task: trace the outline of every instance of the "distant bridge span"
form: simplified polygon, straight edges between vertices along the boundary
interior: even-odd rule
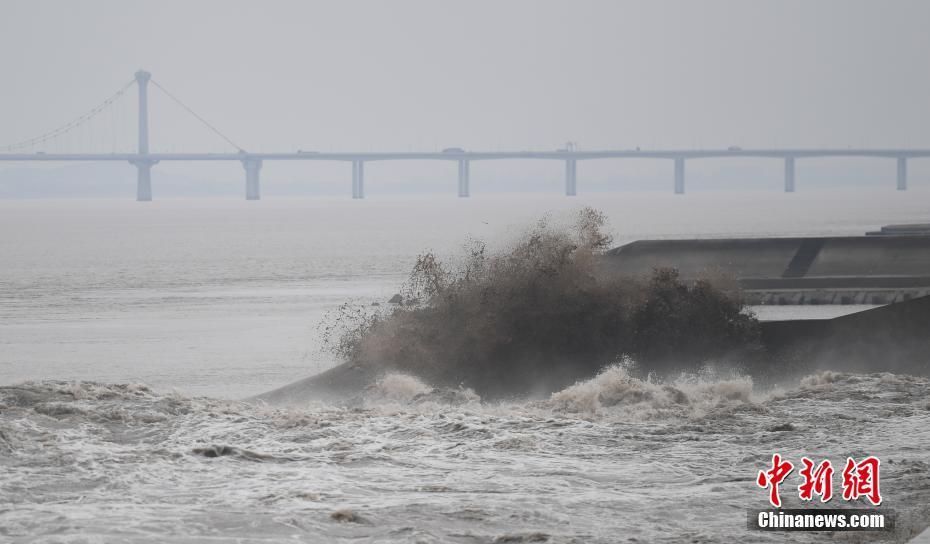
[[[438,160],[458,162],[458,191],[460,197],[470,197],[470,162],[475,161],[518,159],[545,160],[560,160],[565,162],[565,193],[569,196],[577,195],[577,162],[585,160],[612,159],[662,159],[673,160],[675,165],[674,192],[680,194],[685,193],[685,160],[715,158],[768,158],[784,160],[784,190],[792,193],[795,189],[795,160],[805,158],[844,157],[864,157],[894,159],[897,163],[897,190],[907,190],[907,159],[930,157],[929,149],[751,149],[729,150],[681,150],[521,151],[488,152],[480,151],[444,152],[301,152],[279,153],[172,153],[90,154],[0,154],[0,161],[47,161],[51,162],[82,161],[112,161],[129,162],[138,168],[137,201],[151,201],[151,166],[163,161],[240,161],[246,170],[246,198],[254,201],[260,199],[260,171],[264,161],[336,161],[351,162],[353,166],[352,198],[364,198],[364,166],[365,162],[404,160]]]
[[[36,162],[93,161],[114,161],[129,162],[137,167],[137,201],[150,201],[152,197],[151,182],[151,167],[162,161],[241,161],[246,173],[246,198],[254,201],[260,199],[260,171],[264,161],[343,161],[352,163],[352,198],[364,198],[364,166],[366,162],[400,160],[433,160],[456,161],[458,165],[458,193],[460,197],[470,197],[470,162],[475,161],[515,159],[560,160],[565,162],[565,195],[577,195],[577,161],[609,159],[665,159],[675,161],[674,192],[679,195],[685,193],[685,161],[693,159],[722,158],[768,158],[784,160],[784,191],[795,191],[795,163],[796,159],[835,157],[861,157],[895,159],[897,166],[897,190],[907,190],[907,159],[930,157],[930,149],[817,148],[811,149],[753,149],[731,148],[719,150],[678,149],[674,150],[587,150],[569,149],[549,151],[468,151],[455,148],[439,152],[306,152],[252,153],[242,150],[236,153],[150,153],[148,149],[148,125],[147,86],[151,79],[150,73],[141,70],[134,75],[139,94],[138,153],[87,154],[33,153],[0,153],[0,161]],[[228,138],[191,111],[202,122],[232,144]]]

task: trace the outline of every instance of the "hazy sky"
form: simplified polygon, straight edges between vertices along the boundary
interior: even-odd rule
[[[86,111],[118,89],[140,67],[248,150],[262,151],[301,149],[335,150],[428,149],[457,146],[473,149],[553,149],[573,139],[584,148],[878,146],[930,147],[930,1],[910,1],[664,1],[426,1],[80,1],[3,0],[0,22],[0,70],[4,81],[0,105],[0,145],[34,136]],[[229,148],[152,90],[152,150],[219,151]],[[95,139],[116,139],[132,145],[131,127],[135,97],[131,95]]]

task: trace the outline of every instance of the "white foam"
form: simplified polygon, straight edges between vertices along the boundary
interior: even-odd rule
[[[410,403],[416,396],[426,394],[434,389],[415,376],[399,373],[388,373],[368,388],[368,398],[391,401],[402,403]]]
[[[749,377],[739,376],[720,379],[713,377],[687,375],[669,383],[659,383],[651,379],[643,380],[631,376],[626,366],[618,364],[609,366],[593,378],[579,382],[551,396],[549,403],[553,410],[571,413],[604,414],[626,416],[632,419],[652,419],[675,416],[701,416],[710,409],[728,403],[750,403],[753,384]]]

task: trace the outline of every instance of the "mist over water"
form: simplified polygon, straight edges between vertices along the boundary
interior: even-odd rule
[[[127,200],[0,201],[0,339],[0,385],[31,379],[93,379],[108,382],[141,382],[161,390],[236,399],[256,394],[332,366],[336,361],[319,350],[318,324],[326,312],[347,300],[386,302],[399,288],[419,253],[429,248],[441,255],[454,255],[469,236],[506,244],[510,232],[522,229],[545,213],[568,214],[587,204],[606,212],[616,243],[655,237],[860,234],[883,224],[926,220],[927,190],[919,186],[904,194],[892,190],[782,193],[737,192],[688,194],[682,197],[663,192],[598,194],[568,198],[558,195],[476,195],[469,199],[448,198],[290,199],[252,202],[218,199],[159,200],[143,205]],[[808,307],[793,312],[823,314],[824,308]]]
[[[642,278],[618,278],[602,255],[601,211],[615,245],[647,239],[856,236],[892,223],[930,223],[929,1],[519,0],[56,1],[0,4],[0,324],[0,544],[351,544],[691,544],[743,542],[882,542],[930,544],[930,373],[920,335],[927,298],[834,323],[759,324],[758,320],[825,319],[866,309],[866,305],[745,307],[732,279],[719,271],[691,283],[667,268]],[[756,483],[775,452],[796,465],[780,491],[785,508],[863,508],[872,503],[841,500],[845,459],[880,458],[882,507],[897,512],[893,533],[763,532],[747,529],[747,510],[768,507],[768,491]],[[797,496],[802,456],[834,463],[834,501],[802,503]],[[811,240],[796,246],[779,285],[802,284],[841,250]],[[907,269],[923,277],[920,255],[906,254]],[[890,313],[885,331],[865,330]]]
[[[926,528],[929,508],[930,382],[924,377],[823,372],[763,389],[738,372],[686,374],[661,382],[632,376],[622,364],[539,399],[489,402],[467,388],[434,388],[415,376],[389,373],[356,397],[283,408],[237,401],[331,367],[338,362],[319,350],[319,319],[346,300],[383,303],[399,289],[417,255],[425,249],[452,256],[469,235],[505,246],[517,231],[549,210],[557,218],[588,204],[605,211],[617,242],[655,237],[860,234],[883,224],[925,220],[926,190],[913,192],[671,195],[634,193],[578,197],[516,195],[466,199],[272,200],[164,200],[145,205],[123,201],[0,201],[0,230],[0,260],[0,504],[0,539],[15,542],[213,542],[240,538],[246,541],[409,542],[714,542],[731,540],[737,530],[743,541],[785,542],[786,534],[745,532],[746,508],[766,506],[766,495],[753,481],[775,451],[796,461],[803,455],[840,462],[847,456],[880,456],[886,507],[899,511],[898,526],[890,541],[903,541]],[[788,541],[864,541],[854,534],[789,534]],[[781,493],[788,506],[801,506],[791,485]]]

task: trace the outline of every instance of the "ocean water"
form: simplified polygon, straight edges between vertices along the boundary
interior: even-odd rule
[[[428,389],[408,376],[388,376],[361,405],[353,407],[309,406],[285,410],[228,401],[153,392],[144,386],[54,382],[0,388],[0,539],[9,542],[427,542],[484,543],[517,542],[588,543],[647,542],[872,542],[880,533],[756,533],[746,529],[747,508],[766,508],[768,492],[755,486],[755,478],[776,451],[799,466],[801,456],[830,460],[841,467],[846,457],[880,456],[883,506],[897,511],[897,532],[886,535],[890,541],[903,541],[926,528],[930,511],[930,380],[904,376],[819,373],[788,389],[754,394],[749,379],[687,379],[673,390],[630,379],[616,368],[543,401],[483,404],[475,396],[460,393],[456,404],[416,396]],[[795,477],[781,486],[784,505],[799,508]]]
[[[834,459],[872,454],[882,457],[886,506],[899,510],[898,542],[928,525],[930,388],[926,379],[903,376],[820,374],[763,392],[744,377],[697,376],[676,385],[680,395],[627,378],[620,369],[542,401],[488,404],[466,393],[433,396],[415,378],[395,376],[352,405],[314,405],[283,410],[236,401],[328,368],[338,362],[319,349],[318,323],[343,301],[382,302],[396,292],[418,253],[428,248],[452,257],[470,236],[500,244],[546,212],[557,221],[584,204],[606,211],[617,242],[654,237],[859,234],[887,223],[927,222],[928,190],[795,193],[616,193],[568,198],[550,195],[497,195],[471,198],[287,199],[254,202],[220,199],[162,200],[144,204],[121,200],[0,201],[0,540],[63,542],[217,542],[242,537],[242,541],[449,542],[698,542],[783,540],[785,535],[746,532],[745,508],[764,508],[766,496],[753,480],[775,450],[796,459],[803,454]],[[793,533],[794,541],[819,541],[827,536]]]

